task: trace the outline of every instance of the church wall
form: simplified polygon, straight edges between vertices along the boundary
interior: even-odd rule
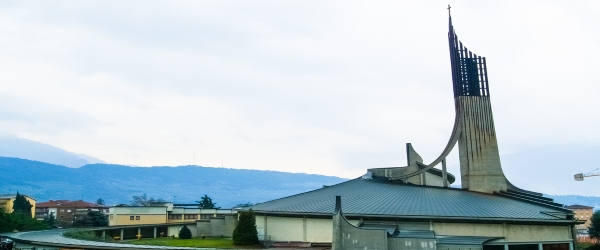
[[[436,235],[475,236],[505,237],[507,242],[527,242],[550,241],[571,241],[571,232],[569,226],[563,226],[495,224],[458,223],[432,222],[432,228]],[[272,241],[326,242],[332,242],[332,219],[325,219],[294,217],[287,217],[267,216],[266,233],[265,230],[265,215],[256,215],[256,222],[259,235],[270,235]],[[390,221],[390,224],[394,224],[399,225],[400,229],[409,230],[427,230],[428,222],[417,223],[417,222],[410,223],[406,222]],[[348,220],[353,225],[359,225],[359,220]]]
[[[433,230],[436,235],[444,235],[467,236],[484,236],[503,237],[503,224],[483,224],[461,223],[451,223],[437,222],[433,222]]]
[[[494,224],[451,223],[433,222],[433,229],[436,235],[474,236],[481,236],[504,237],[506,242],[526,242],[549,241],[571,241],[571,231],[570,226],[557,226],[535,225]]]
[[[437,186],[442,187],[443,185],[443,178],[434,174],[432,174],[427,172],[425,173],[426,181],[426,185],[429,186]]]
[[[270,235],[272,241],[303,241],[303,218],[283,217],[275,217],[267,216],[267,230],[266,235]]]
[[[571,229],[570,226],[553,226],[531,225],[514,225],[506,224],[506,235],[507,241],[517,242],[526,241],[567,241],[572,239]]]
[[[436,250],[436,239],[409,238],[388,238],[388,249],[392,249],[413,250]]]
[[[306,218],[306,237],[305,241],[308,242],[327,242],[327,243],[332,241],[332,236],[333,232],[332,221],[331,219],[324,219]]]
[[[313,242],[323,242],[328,243],[332,242],[333,226],[332,219],[305,218],[301,217],[289,217],[267,216],[266,221],[264,215],[256,215],[256,224],[260,240],[265,235],[270,236],[272,241],[290,241]],[[358,220],[347,220],[353,225],[358,225],[360,221]]]

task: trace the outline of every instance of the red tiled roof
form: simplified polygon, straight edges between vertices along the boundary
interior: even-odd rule
[[[109,207],[100,205],[93,203],[85,202],[81,200],[76,201],[62,200],[51,200],[47,202],[41,202],[36,204],[36,208],[45,208],[43,207],[50,208],[67,207],[72,208],[102,208],[109,209],[107,208]]]

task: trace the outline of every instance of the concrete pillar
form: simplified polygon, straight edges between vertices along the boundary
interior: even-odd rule
[[[570,250],[574,250],[574,244],[572,240],[570,243],[569,241],[569,248]]]
[[[343,250],[343,234],[341,226],[342,222],[341,200],[341,196],[336,196],[336,200],[335,211],[333,217],[333,228],[332,245],[331,250]]]
[[[105,238],[106,236],[106,232],[104,229],[102,232],[102,238]]]
[[[153,236],[155,238],[157,238],[157,227],[154,227]]]
[[[120,240],[123,240],[124,233],[124,229],[121,229],[120,232]]]
[[[447,175],[446,164],[446,159],[444,158],[441,163],[442,163],[442,173],[443,183],[443,187],[448,187]]]
[[[539,243],[538,246],[538,250],[543,250],[543,246],[542,243]]]
[[[264,234],[266,238],[266,236],[268,231],[267,230],[268,223],[267,216],[265,213],[264,218]]]
[[[306,242],[307,242],[307,232],[306,217],[303,217],[303,241]]]
[[[508,244],[505,244],[504,246],[504,250],[509,250]]]

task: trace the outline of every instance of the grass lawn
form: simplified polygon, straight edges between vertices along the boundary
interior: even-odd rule
[[[174,239],[167,237],[161,238],[152,238],[137,240],[132,240],[122,241],[123,243],[143,245],[169,246],[186,247],[212,248],[239,249],[263,249],[260,245],[240,246],[234,245],[231,238],[208,238],[204,239],[200,238],[184,239],[180,239],[176,238]]]

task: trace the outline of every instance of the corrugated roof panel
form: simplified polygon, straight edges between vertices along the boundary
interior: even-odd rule
[[[469,236],[438,236],[436,237],[438,245],[439,244],[454,245],[481,245],[486,242],[492,240],[496,239],[500,239],[503,237],[491,237]]]
[[[421,186],[406,184],[400,184],[370,179],[357,178],[346,182],[324,188],[258,204],[251,207],[255,211],[287,213],[311,213],[328,214],[334,212],[335,195],[342,195],[342,210],[347,215],[406,216],[449,217],[473,217],[482,218],[556,220],[557,218],[548,214],[541,213],[541,211],[556,212],[553,209],[497,195],[473,192],[459,189]]]

